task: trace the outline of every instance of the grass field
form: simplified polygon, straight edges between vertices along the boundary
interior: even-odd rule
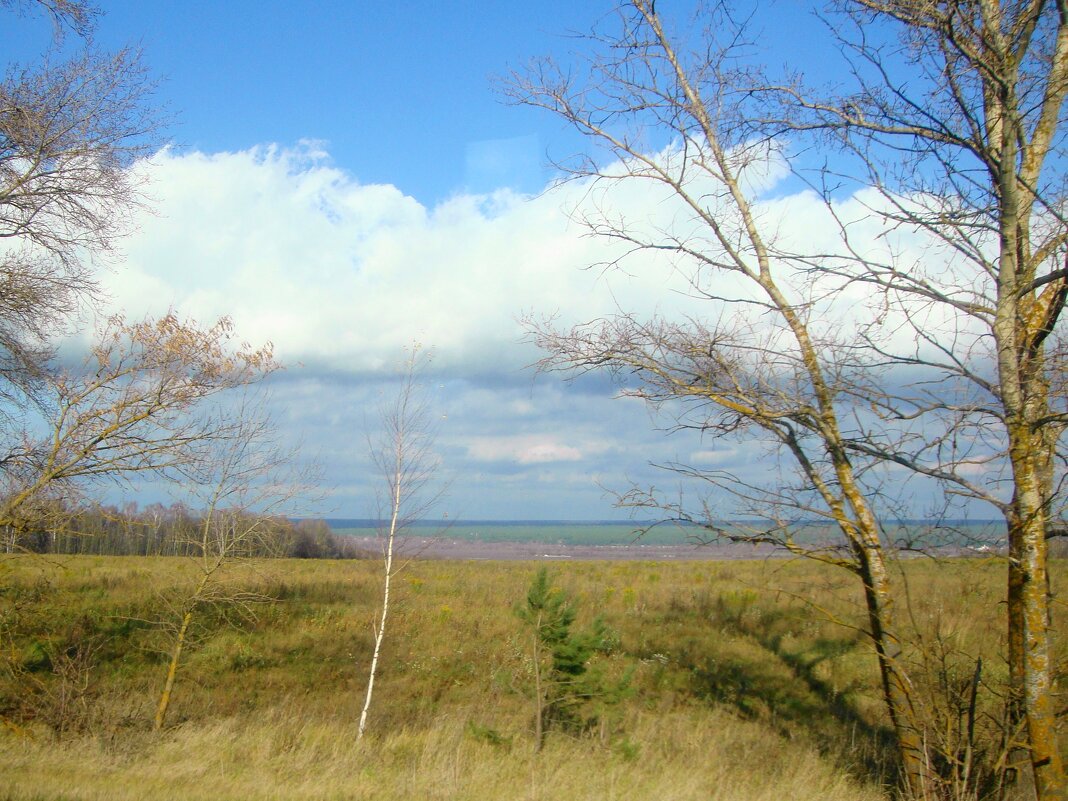
[[[378,589],[378,563],[273,560],[235,566],[231,585],[272,599],[242,617],[222,605],[205,615],[178,678],[168,728],[152,732],[152,714],[164,679],[166,631],[157,626],[193,572],[181,558],[70,557],[48,561],[27,558],[0,563],[0,607],[4,652],[0,685],[0,799],[393,799],[864,799],[883,797],[893,783],[873,655],[858,630],[863,620],[849,575],[808,562],[574,563],[554,566],[554,581],[576,596],[583,624],[599,613],[618,633],[619,646],[598,665],[608,677],[632,673],[630,697],[602,709],[585,731],[551,732],[543,752],[532,748],[531,663],[528,634],[511,611],[531,582],[536,566],[523,563],[412,562],[402,574],[366,739],[356,742]],[[1004,671],[999,599],[1003,593],[1003,566],[994,561],[915,562],[904,566],[909,592],[908,616],[925,645],[912,651],[913,663],[939,662],[930,684],[932,704],[974,670],[975,656],[984,654],[982,710],[992,722]]]

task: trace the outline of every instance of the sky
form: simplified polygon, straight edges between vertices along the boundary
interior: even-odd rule
[[[530,368],[540,357],[522,321],[532,316],[577,323],[622,309],[671,315],[702,314],[670,266],[651,258],[621,272],[596,268],[616,253],[611,245],[588,236],[569,215],[591,201],[587,185],[559,184],[549,162],[583,152],[588,143],[548,113],[504,103],[500,80],[538,56],[551,55],[565,63],[581,43],[571,33],[587,30],[612,8],[608,2],[300,2],[102,0],[95,44],[103,49],[136,46],[158,84],[154,98],[166,116],[160,152],[135,167],[145,180],[148,207],[130,219],[132,232],[100,278],[111,308],[133,317],[172,310],[206,323],[230,315],[243,340],[272,343],[286,370],[270,380],[271,410],[287,443],[320,464],[325,497],[309,512],[329,517],[372,517],[381,481],[368,457],[367,436],[376,432],[381,403],[394,395],[407,348],[417,345],[434,356],[424,379],[435,423],[439,477],[449,487],[435,513],[465,519],[624,519],[612,496],[633,484],[671,484],[652,464],[679,461],[756,476],[780,469],[759,448],[664,432],[670,421],[618,393],[606,375],[568,381]],[[765,58],[788,65],[806,58],[808,35],[821,27],[795,2],[762,4]],[[8,17],[0,41],[11,58],[34,58],[51,40],[47,20]],[[637,187],[614,195],[611,203],[641,219],[657,215],[656,199]],[[812,231],[813,219],[802,195],[781,201],[798,231]],[[764,177],[771,194],[784,175]]]

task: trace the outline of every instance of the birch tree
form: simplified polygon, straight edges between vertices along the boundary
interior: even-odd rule
[[[389,617],[394,577],[403,566],[397,562],[401,542],[411,523],[426,516],[443,496],[444,488],[434,482],[439,462],[433,451],[435,423],[427,397],[419,379],[429,365],[429,356],[415,345],[406,359],[396,395],[384,404],[380,412],[381,433],[369,442],[372,459],[383,480],[385,491],[379,503],[383,565],[382,570],[382,598],[373,627],[373,647],[364,702],[358,726],[358,739],[365,733]]]
[[[891,547],[879,523],[880,481],[889,465],[941,486],[948,498],[987,502],[1006,518],[1009,534],[1009,661],[1039,798],[1066,797],[1052,705],[1046,543],[1061,481],[1055,458],[1064,428],[1063,400],[1051,392],[1062,367],[1049,351],[1066,296],[1061,117],[1068,84],[1068,6],[1051,2],[927,2],[863,0],[835,3],[836,49],[844,54],[843,88],[817,93],[795,78],[770,79],[752,58],[748,35],[728,4],[715,4],[696,24],[675,28],[645,0],[634,0],[587,40],[589,53],[579,67],[543,61],[511,80],[512,99],[555,112],[591,140],[594,154],[560,166],[590,187],[577,216],[593,233],[616,242],[627,258],[653,254],[687,277],[691,294],[707,303],[708,315],[683,320],[622,313],[569,328],[534,319],[529,323],[549,369],[614,371],[624,391],[673,412],[673,426],[709,435],[760,439],[783,464],[792,463],[794,480],[762,482],[678,463],[669,467],[689,478],[727,491],[770,524],[749,532],[726,524],[711,505],[672,502],[637,488],[621,497],[625,505],[660,508],[724,536],[762,541],[845,567],[859,578],[908,792],[920,798],[938,791],[935,763],[954,756],[931,753],[925,716],[904,663],[894,593],[887,568]],[[761,170],[784,165],[820,193],[838,244],[826,249],[787,240],[760,197]],[[634,182],[645,183],[672,222],[634,218],[612,208],[613,189]],[[842,540],[815,545],[797,540],[793,523],[817,517],[835,525]],[[840,201],[844,184],[866,201],[860,215],[849,215]],[[894,247],[894,238],[908,233],[924,243],[922,257]],[[867,322],[841,305],[869,309]],[[878,248],[861,235],[875,224]],[[809,150],[793,164],[789,145]]]
[[[889,342],[869,342],[884,361],[919,372],[911,395],[876,396],[874,428],[857,432],[852,450],[937,479],[952,496],[986,503],[1005,519],[1009,542],[1007,607],[1008,655],[1012,686],[1010,719],[1021,723],[1039,798],[1068,798],[1068,783],[1056,736],[1047,542],[1061,525],[1063,468],[1059,466],[1066,419],[1063,342],[1057,331],[1068,292],[1068,222],[1064,215],[1065,98],[1068,93],[1068,5],[1061,2],[913,2],[862,0],[840,5],[839,38],[846,46],[854,82],[836,93],[816,93],[796,85],[776,86],[785,130],[826,134],[845,165],[831,180],[850,180],[876,190],[868,211],[888,230],[909,230],[924,236],[942,256],[932,264],[891,254],[879,259],[850,249],[824,271],[876,291],[912,331],[919,345],[906,350]],[[864,34],[874,22],[887,28],[891,47]],[[856,221],[839,219],[844,242],[851,243]]]

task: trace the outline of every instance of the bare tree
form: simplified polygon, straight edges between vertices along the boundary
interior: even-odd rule
[[[530,321],[547,369],[615,371],[624,392],[674,412],[674,425],[710,436],[761,438],[795,476],[764,482],[683,465],[670,466],[687,477],[729,492],[770,523],[754,531],[728,525],[711,505],[690,507],[638,489],[623,496],[623,504],[662,508],[724,536],[764,541],[844,567],[859,577],[908,791],[917,797],[938,791],[934,763],[954,755],[930,753],[926,719],[901,655],[901,635],[887,563],[891,546],[879,522],[887,466],[903,467],[948,489],[951,497],[987,500],[1005,515],[1009,529],[1009,656],[1024,718],[1040,798],[1065,798],[1064,774],[1054,735],[1045,544],[1059,480],[1054,456],[1066,422],[1049,391],[1058,373],[1045,350],[1068,293],[1059,124],[1068,87],[1068,7],[1061,3],[861,1],[836,4],[855,22],[840,33],[852,89],[822,101],[794,81],[770,81],[745,57],[749,43],[727,4],[715,4],[692,35],[674,31],[648,0],[632,0],[588,40],[594,54],[578,67],[541,62],[511,80],[512,98],[559,114],[602,150],[561,166],[590,186],[578,216],[593,233],[616,241],[626,255],[658,254],[688,276],[691,294],[707,302],[711,321],[619,315],[570,328]],[[802,175],[827,198],[826,215],[841,241],[828,251],[788,241],[758,195],[763,170],[788,163],[783,135],[797,137],[825,133],[808,144],[844,148],[835,168]],[[635,180],[649,185],[664,216],[638,220],[614,209],[612,189]],[[836,200],[846,177],[879,193],[859,217],[848,218]],[[795,522],[823,518],[838,529],[840,541],[799,541]],[[922,238],[925,260],[906,261],[890,240],[906,232]],[[883,240],[879,249],[858,230],[874,220]],[[866,323],[842,303],[871,309]],[[911,332],[911,345],[900,345],[901,330]]]
[[[434,484],[438,461],[432,450],[435,430],[432,414],[419,380],[429,363],[429,355],[414,345],[407,357],[397,394],[382,407],[380,414],[381,432],[377,440],[369,441],[372,459],[384,480],[386,491],[380,506],[379,518],[385,527],[380,532],[383,548],[383,572],[382,601],[374,627],[374,644],[365,697],[358,728],[358,739],[365,734],[391,603],[392,579],[403,566],[396,564],[401,540],[410,525],[428,514],[441,498],[445,488]]]
[[[836,25],[854,80],[842,91],[818,95],[795,85],[775,86],[786,131],[814,131],[842,149],[837,170],[821,172],[817,181],[834,210],[826,186],[849,180],[877,191],[865,211],[887,230],[916,232],[942,255],[932,263],[891,252],[879,259],[852,247],[857,220],[838,217],[846,252],[819,265],[825,273],[875,290],[920,344],[909,348],[873,337],[867,342],[885,362],[913,371],[912,393],[875,395],[873,426],[857,433],[850,448],[864,457],[884,460],[939,481],[953,497],[983,501],[1005,518],[1008,534],[1008,655],[1012,684],[1011,719],[1023,723],[1039,798],[1068,798],[1068,781],[1057,744],[1050,642],[1048,539],[1061,531],[1064,470],[1060,455],[1066,423],[1064,343],[1056,331],[1068,293],[1068,224],[1064,214],[1065,100],[1068,95],[1068,5],[1062,2],[908,2],[904,0],[859,0],[840,4]],[[893,46],[866,34],[874,23],[884,27]]]
[[[191,502],[200,508],[200,516],[189,540],[179,545],[189,552],[196,567],[191,584],[170,603],[171,615],[160,623],[170,634],[170,659],[154,719],[154,728],[159,731],[164,726],[182,656],[190,644],[199,613],[210,607],[243,619],[255,616],[255,607],[271,599],[263,593],[245,588],[233,580],[234,567],[249,565],[248,558],[280,552],[284,516],[296,513],[295,502],[309,503],[314,495],[312,474],[298,465],[296,453],[279,448],[274,424],[264,410],[264,399],[246,395],[241,403],[227,413],[234,421],[227,438],[212,440],[209,457],[201,460]]]
[[[94,262],[111,251],[125,230],[131,209],[140,203],[138,174],[127,168],[152,148],[157,121],[146,101],[153,86],[134,50],[97,54],[88,49],[68,60],[58,62],[51,54],[40,65],[9,65],[0,83],[0,380],[5,381],[6,411],[24,401],[26,392],[47,368],[50,336],[65,328],[73,310],[95,296]],[[83,37],[92,30],[97,11],[79,0],[45,0],[37,4],[7,0],[0,5],[20,11],[42,8],[55,20],[57,38],[66,28]]]
[[[44,10],[52,19],[57,37],[62,37],[67,28],[83,38],[91,34],[99,13],[99,9],[81,0],[0,0],[0,8],[7,8],[22,14],[32,11]]]
[[[243,420],[219,415],[206,404],[226,392],[253,384],[278,368],[269,345],[258,349],[233,342],[232,325],[225,319],[206,329],[172,315],[131,324],[114,317],[102,332],[99,341],[80,368],[55,374],[49,380],[45,402],[46,424],[43,436],[28,428],[4,475],[6,486],[0,506],[0,525],[12,541],[36,523],[35,508],[54,498],[73,495],[94,482],[124,480],[143,475],[194,476],[211,458],[215,444],[246,436]]]

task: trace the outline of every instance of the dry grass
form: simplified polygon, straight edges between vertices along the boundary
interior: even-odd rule
[[[0,564],[0,611],[8,663],[23,669],[0,677],[0,712],[10,725],[0,735],[0,801],[68,799],[468,799],[868,799],[883,796],[892,780],[873,655],[856,629],[864,620],[849,576],[809,563],[572,563],[556,566],[556,582],[574,592],[587,619],[598,613],[620,633],[621,648],[602,665],[610,674],[632,669],[634,694],[586,736],[555,734],[539,756],[532,752],[526,645],[511,608],[524,594],[536,568],[522,563],[414,562],[400,579],[399,603],[370,720],[370,737],[357,744],[355,734],[370,646],[378,565],[365,562],[268,561],[247,565],[233,579],[279,598],[248,620],[209,614],[176,686],[170,728],[157,736],[150,731],[152,709],[163,679],[159,631],[143,623],[166,610],[161,600],[180,587],[188,567],[181,559],[76,557],[58,563],[27,560]],[[924,647],[910,651],[917,665],[937,655],[945,678],[967,673],[981,652],[988,666],[983,677],[993,689],[1003,680],[1003,637],[998,608],[1004,568],[994,562],[908,563],[909,612]],[[72,725],[55,727],[56,710],[45,703],[64,679],[56,670],[57,657],[86,639],[97,643],[85,695],[68,709]],[[992,715],[997,698],[983,694]]]
[[[147,798],[220,799],[478,799],[599,799],[729,799],[733,801],[795,800],[848,801],[873,798],[873,789],[860,787],[808,748],[780,740],[758,724],[744,721],[726,712],[709,709],[679,710],[665,714],[641,713],[629,722],[629,747],[605,747],[594,741],[555,737],[536,758],[528,742],[494,745],[475,737],[460,719],[444,716],[422,730],[402,730],[356,743],[352,721],[308,720],[300,708],[277,707],[253,717],[229,718],[198,725],[185,725],[157,738],[139,737],[119,750],[97,739],[84,738],[58,749],[46,743],[7,739],[0,748],[9,783],[6,799],[76,799],[87,801],[122,801]]]

